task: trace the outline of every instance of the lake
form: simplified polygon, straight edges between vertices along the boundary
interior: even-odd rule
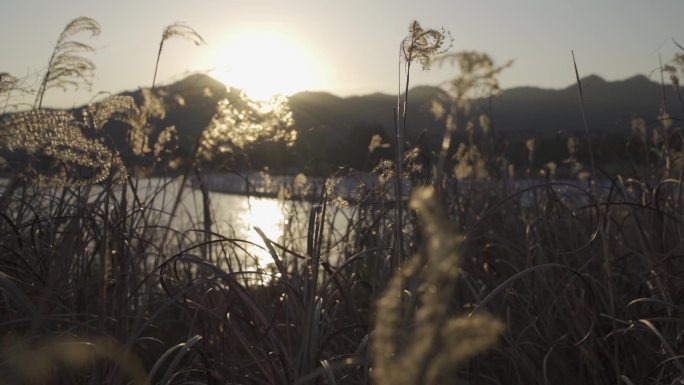
[[[309,199],[317,196],[324,180],[297,176],[271,176],[261,173],[245,176],[214,174],[203,180],[204,185],[210,188],[208,195],[212,220],[211,231],[225,237],[245,241],[238,244],[244,248],[231,254],[244,260],[240,263],[265,267],[273,262],[270,254],[264,247],[264,241],[255,229],[259,227],[267,238],[302,255],[306,255],[306,245],[309,216],[316,203],[312,200],[291,200],[288,196],[297,195],[296,189],[302,189],[309,183],[314,191],[308,194]],[[145,178],[133,180],[137,184],[138,198],[133,197],[132,188],[127,188],[129,207],[137,199],[136,206],[150,214],[148,223],[165,225],[170,224],[175,231],[172,240],[176,243],[167,243],[167,252],[173,252],[203,241],[203,199],[198,180],[188,180],[181,192],[181,178]],[[348,233],[347,227],[356,213],[357,207],[352,203],[345,207],[329,207],[326,217],[326,228],[334,230],[327,233],[332,238],[331,242],[344,241],[343,236]],[[464,195],[470,190],[499,190],[502,182],[507,184],[509,193],[543,182],[525,181],[491,182],[474,183],[460,181],[458,190]],[[577,181],[567,186],[554,189],[566,197],[583,198],[571,206],[578,207],[588,203]],[[355,191],[355,187],[364,176],[360,175],[354,178],[343,179],[337,183],[336,193],[346,198]],[[533,191],[517,198],[523,205],[535,206],[537,198]],[[100,186],[91,186],[90,196],[94,197],[103,191]],[[120,195],[124,188],[120,185],[115,187],[114,194]],[[225,191],[248,191],[254,195],[231,193]],[[409,191],[409,182],[405,180],[404,199]],[[180,192],[180,203],[174,212],[174,205]],[[295,190],[295,194],[286,193],[288,188]],[[391,188],[387,193],[387,198],[392,199]],[[49,202],[45,202],[44,209],[49,210]],[[8,180],[1,180],[0,186],[5,185]],[[330,254],[334,257],[336,250],[332,250]],[[197,248],[191,253],[200,253]]]
[[[303,255],[306,253],[306,245],[309,216],[316,203],[305,200],[295,200],[266,196],[260,196],[209,191],[208,195],[212,220],[212,231],[228,238],[243,240],[245,254],[251,255],[249,264],[257,263],[261,268],[273,263],[272,257],[264,247],[264,241],[254,228],[260,228],[268,239]],[[180,179],[147,178],[138,181],[139,185],[137,191],[145,192],[146,196],[144,204],[154,209],[158,219],[163,223],[168,220],[181,185]],[[170,222],[173,228],[182,231],[203,230],[203,202],[202,193],[196,182],[187,182],[181,194],[180,204]],[[348,207],[329,207],[326,219],[326,226],[332,225],[342,234],[354,212],[354,206]]]

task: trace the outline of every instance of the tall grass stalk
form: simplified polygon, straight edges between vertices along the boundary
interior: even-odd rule
[[[609,245],[606,236],[606,229],[609,223],[607,219],[610,208],[608,204],[605,208],[605,216],[599,210],[599,236],[603,250],[604,259],[603,263],[605,274],[606,285],[608,290],[609,307],[611,318],[611,324],[614,334],[618,329],[615,319],[616,311],[614,293],[614,286],[612,278],[612,273],[611,260],[607,257],[609,254]],[[575,56],[573,51],[571,51],[573,62],[573,66],[575,74],[583,126],[589,149],[590,164],[592,169],[591,184],[591,189],[592,193],[596,194],[595,188],[597,175],[592,140],[586,116],[584,101],[584,95]],[[619,355],[620,357],[619,345],[613,341],[612,347],[613,349],[613,363],[616,377],[615,384],[619,385],[621,372]]]
[[[395,229],[395,256],[391,267],[398,268],[405,258],[404,251],[404,232],[402,178],[403,174],[402,165],[404,158],[404,148],[408,109],[408,94],[410,82],[410,72],[412,63],[417,62],[421,64],[423,70],[428,70],[430,66],[430,61],[433,56],[441,54],[450,48],[450,43],[446,41],[451,37],[444,29],[423,29],[415,19],[409,25],[408,34],[402,41],[400,45],[399,72],[399,92],[397,96],[397,106],[395,112],[396,150],[395,165],[395,200],[396,206]],[[403,62],[405,79],[403,98],[403,105],[401,101],[401,66]],[[399,124],[399,114],[401,114],[401,124]]]
[[[80,83],[91,84],[90,78],[92,77],[95,66],[93,62],[81,54],[91,52],[95,50],[89,45],[72,38],[76,35],[85,32],[93,36],[99,35],[101,31],[99,23],[94,19],[87,17],[79,17],[69,22],[61,33],[56,42],[48,62],[47,68],[37,91],[34,108],[42,108],[43,97],[46,91],[51,88],[60,88],[65,90],[69,86],[77,88]]]
[[[156,58],[155,67],[152,83],[152,89],[155,88],[157,73],[161,56],[165,42],[172,38],[181,38],[192,41],[197,46],[206,43],[202,36],[191,27],[182,22],[175,22],[175,23],[165,26],[163,30],[158,49],[158,53]]]
[[[597,170],[594,155],[594,151],[592,142],[592,138],[590,133],[586,115],[583,90],[575,58],[574,51],[571,51],[572,55],[573,63],[578,91],[583,126],[589,149],[589,154],[590,162],[592,170],[592,180],[597,177]]]

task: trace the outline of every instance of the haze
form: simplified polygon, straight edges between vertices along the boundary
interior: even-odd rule
[[[11,1],[0,15],[0,31],[4,37],[0,42],[0,70],[20,77],[45,68],[54,42],[66,23],[78,16],[91,16],[102,24],[102,35],[90,41],[97,49],[94,59],[97,67],[93,88],[67,94],[53,90],[46,95],[45,105],[65,107],[85,102],[99,91],[116,92],[150,85],[161,31],[165,25],[182,20],[202,35],[208,44],[199,48],[186,41],[173,41],[166,45],[159,69],[158,83],[167,83],[196,72],[211,74],[227,66],[258,68],[259,72],[277,74],[262,77],[271,87],[262,87],[262,94],[276,92],[291,93],[307,89],[328,91],[342,96],[396,91],[398,46],[411,19],[418,19],[424,27],[443,27],[454,35],[453,51],[475,49],[490,53],[499,63],[514,58],[514,66],[500,76],[503,88],[526,85],[558,89],[571,84],[574,78],[570,51],[575,50],[581,74],[595,73],[609,80],[621,79],[638,74],[649,75],[658,65],[659,55],[667,62],[678,49],[671,38],[684,43],[684,28],[678,19],[684,12],[684,2],[677,0],[650,2],[630,0],[556,2],[536,0],[478,2],[470,1],[299,1],[154,1],[136,2],[129,0],[107,3],[84,1],[57,2],[42,1]],[[297,48],[290,51],[265,49],[256,58],[243,52],[230,52],[232,37],[259,34],[265,31]],[[413,71],[412,84],[437,84],[452,77],[453,69],[435,68],[429,72]],[[297,76],[279,90],[275,79],[293,75]]]

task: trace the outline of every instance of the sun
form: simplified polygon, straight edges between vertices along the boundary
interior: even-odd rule
[[[297,92],[317,88],[319,81],[319,71],[316,65],[316,60],[306,47],[302,45],[285,33],[272,30],[260,30],[258,31],[244,31],[227,37],[225,41],[214,53],[213,61],[215,68],[210,74],[228,86],[241,89],[251,98],[258,100],[264,100],[277,94],[290,95]]]

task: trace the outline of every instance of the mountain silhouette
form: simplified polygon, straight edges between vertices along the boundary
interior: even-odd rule
[[[500,96],[493,101],[493,116],[500,130],[523,134],[545,134],[561,132],[581,132],[583,128],[578,89],[575,84],[560,90],[552,90],[529,87],[521,87],[504,90]],[[585,110],[588,124],[591,130],[599,134],[619,133],[626,134],[630,132],[630,123],[633,116],[640,116],[650,120],[655,120],[661,108],[664,88],[659,84],[651,81],[641,74],[621,81],[608,82],[595,74],[581,79]],[[665,92],[671,95],[668,99],[667,110],[681,112],[672,94],[672,87],[666,85]]]
[[[386,143],[394,143],[394,110],[397,106],[397,96],[379,93],[357,96],[341,97],[325,92],[305,91],[293,95],[288,99],[298,133],[297,143],[292,149],[272,144],[259,146],[251,152],[253,166],[283,167],[282,171],[300,168],[305,164],[315,164],[322,170],[342,166],[361,168],[368,162],[367,146],[372,135],[379,134]],[[520,152],[527,138],[558,138],[573,135],[582,136],[584,131],[577,84],[561,89],[545,89],[534,87],[519,87],[503,90],[496,98],[475,100],[472,115],[463,120],[475,118],[482,113],[489,115],[495,131]],[[631,134],[631,121],[634,116],[643,117],[649,125],[654,125],[664,100],[667,111],[675,117],[682,113],[673,88],[669,85],[662,86],[641,74],[621,81],[607,81],[596,75],[590,75],[581,80],[587,122],[593,135],[600,137],[626,137]],[[174,83],[158,87],[153,91],[165,108],[166,116],[153,122],[152,141],[163,128],[174,125],[179,137],[179,157],[187,160],[195,148],[200,133],[209,125],[221,100],[239,100],[241,91],[227,86],[206,75],[194,74]],[[449,98],[443,89],[430,86],[417,86],[409,91],[406,137],[408,143],[424,140],[432,148],[438,148],[445,129],[445,121],[436,119],[431,110],[432,102],[436,97]],[[115,144],[125,142],[126,130],[113,122],[105,128]],[[133,97],[140,106],[143,99],[143,90],[136,90],[122,93]],[[379,150],[379,157],[392,157],[392,148]],[[559,138],[554,147],[562,150],[564,146]],[[278,159],[279,165],[273,165],[273,159]]]

